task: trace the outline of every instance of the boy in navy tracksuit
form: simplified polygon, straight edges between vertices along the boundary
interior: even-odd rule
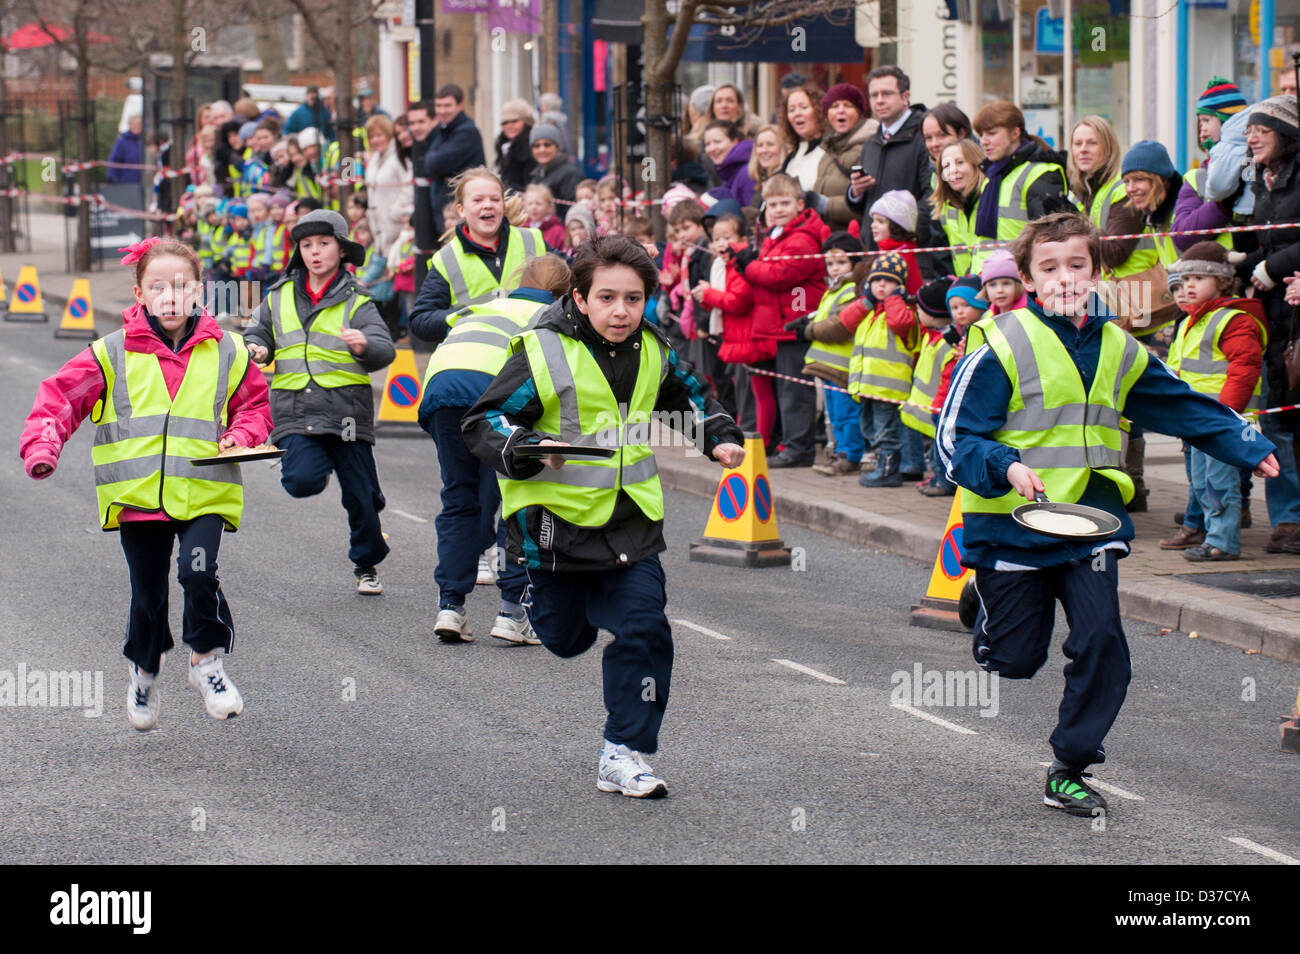
[[[1064,646],[1066,687],[1050,742],[1055,753],[1044,795],[1044,803],[1084,817],[1105,811],[1106,800],[1083,781],[1088,765],[1105,761],[1104,739],[1122,706],[1132,670],[1117,595],[1117,560],[1128,553],[1134,529],[1124,507],[1134,488],[1120,468],[1119,414],[1146,428],[1181,437],[1216,459],[1269,474],[1278,471],[1272,444],[1244,419],[1209,396],[1196,393],[1110,321],[1113,317],[1090,290],[1097,280],[1100,245],[1097,228],[1074,213],[1059,213],[1031,222],[1013,246],[1017,266],[1030,295],[1027,307],[981,320],[971,330],[967,355],[955,371],[938,429],[939,453],[949,475],[963,490],[963,564],[974,569],[980,605],[974,628],[974,657],[983,668],[1009,678],[1031,678],[1047,660],[1058,599],[1064,606],[1071,630]],[[1045,490],[1053,501],[1098,507],[1117,517],[1121,527],[1109,540],[1076,542],[1045,536],[1020,526],[1009,516],[1012,505]],[[1061,466],[1075,451],[1086,456],[1086,467]],[[1075,410],[1079,421],[1105,421],[1090,433],[1073,424]]]

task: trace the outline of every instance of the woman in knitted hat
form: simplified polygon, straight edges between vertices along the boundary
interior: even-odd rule
[[[1295,97],[1277,96],[1252,106],[1247,125],[1247,144],[1255,164],[1253,224],[1300,222],[1300,125]],[[1269,325],[1269,342],[1265,357],[1265,404],[1270,407],[1300,403],[1300,389],[1289,389],[1284,354],[1291,337],[1292,308],[1285,301],[1284,278],[1300,270],[1300,227],[1258,231],[1258,250],[1248,253],[1236,271],[1253,285],[1264,306]],[[1274,534],[1265,548],[1268,552],[1300,553],[1300,481],[1295,464],[1294,445],[1300,431],[1300,411],[1263,415],[1259,422],[1264,435],[1277,444],[1281,475],[1265,480],[1266,501]]]
[[[1133,207],[1140,215],[1144,233],[1169,232],[1181,179],[1164,145],[1153,140],[1142,140],[1132,146],[1123,158],[1121,170],[1125,190]],[[1170,238],[1156,237],[1147,241],[1146,249],[1153,243],[1160,263],[1167,267],[1177,259],[1179,253]]]
[[[820,144],[823,154],[817,168],[816,178],[811,188],[811,196],[806,197],[832,230],[845,230],[857,216],[848,206],[846,196],[850,180],[850,168],[858,162],[864,142],[879,129],[879,122],[869,117],[865,97],[856,84],[840,83],[831,87],[822,98],[820,105],[826,121],[826,130]]]
[[[574,202],[576,186],[584,177],[579,167],[568,155],[563,144],[563,135],[559,127],[551,123],[539,123],[530,131],[529,138],[532,157],[537,163],[530,175],[530,181],[546,185],[556,200],[562,203]]]
[[[508,191],[522,192],[530,182],[533,171],[537,164],[532,155],[530,138],[536,117],[531,105],[523,99],[512,99],[502,105],[500,116],[501,131],[495,139],[496,169]]]

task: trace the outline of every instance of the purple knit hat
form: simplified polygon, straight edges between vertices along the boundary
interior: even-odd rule
[[[832,104],[841,100],[851,102],[862,116],[868,115],[866,99],[863,93],[856,85],[849,83],[839,83],[830,87],[825,94],[821,102],[823,112],[828,111]]]
[[[983,264],[980,274],[981,285],[986,285],[992,280],[1008,278],[1018,282],[1021,280],[1014,258],[1010,252],[1004,249],[997,249],[989,254]]]
[[[906,231],[914,234],[917,228],[918,210],[916,199],[911,193],[904,190],[892,190],[885,193],[870,207],[869,214],[880,215],[893,222]]]

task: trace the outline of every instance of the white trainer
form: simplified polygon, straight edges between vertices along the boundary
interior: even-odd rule
[[[436,619],[434,630],[439,639],[448,642],[472,642],[473,640],[466,613],[452,608],[440,610]]]
[[[617,792],[629,797],[646,798],[663,798],[669,793],[664,779],[656,776],[642,754],[620,744],[610,749],[603,750],[598,771],[597,788],[603,792],[613,793]]]
[[[244,705],[241,695],[233,683],[225,673],[221,656],[213,655],[197,665],[191,664],[188,669],[188,681],[203,697],[207,714],[214,719],[223,720],[234,717],[242,713]]]
[[[377,571],[373,568],[355,571],[357,593],[364,595],[379,595],[383,593],[383,587],[377,576]]]
[[[479,557],[476,581],[476,585],[494,585],[496,581],[496,547],[494,546],[486,551]]]
[[[526,615],[517,618],[504,614],[499,614],[490,633],[491,636],[511,643],[522,645],[541,645],[541,641],[536,635]]]
[[[151,675],[141,670],[134,662],[128,665],[129,677],[127,704],[128,719],[133,728],[139,731],[148,731],[156,726],[160,708],[160,691],[157,681],[157,675]]]

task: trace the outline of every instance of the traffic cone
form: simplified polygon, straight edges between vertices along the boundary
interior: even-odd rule
[[[0,271],[0,301],[7,299],[8,295],[7,293],[2,271]]]
[[[690,545],[689,557],[691,561],[748,567],[787,566],[791,564],[791,554],[779,536],[763,441],[759,434],[745,434],[745,460],[739,468],[726,470],[722,476],[703,538]]]
[[[75,280],[67,301],[60,323],[53,333],[55,338],[76,338],[93,340],[97,337],[94,326],[94,316],[88,279],[83,277]]]
[[[35,267],[31,265],[22,265],[5,318],[6,321],[38,322],[48,322],[48,317],[44,311],[43,299],[40,291],[38,274]]]
[[[416,367],[414,352],[411,348],[397,348],[395,360],[388,367],[377,423],[418,423],[418,412],[422,390]]]
[[[1280,728],[1280,742],[1282,751],[1294,754],[1300,754],[1300,693],[1298,693],[1296,703],[1289,717],[1283,718]]]
[[[961,565],[963,528],[961,505],[961,491],[959,487],[954,498],[926,593],[910,611],[910,625],[956,631],[969,631],[973,622],[972,610],[978,598],[973,589],[973,571]]]

